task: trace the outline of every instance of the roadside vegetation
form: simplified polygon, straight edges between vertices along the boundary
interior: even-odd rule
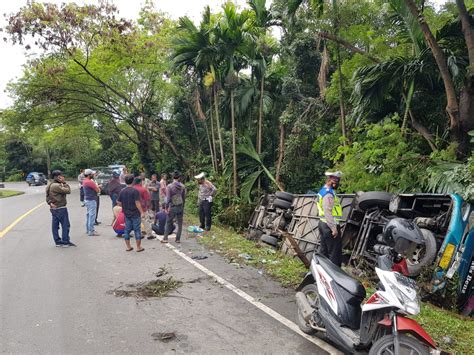
[[[185,16],[175,21],[154,7],[153,1],[147,0],[136,20],[119,17],[113,2],[82,6],[74,3],[59,5],[29,2],[16,13],[7,14],[7,24],[2,32],[7,42],[34,51],[20,77],[9,83],[7,90],[14,100],[13,105],[1,111],[0,167],[5,167],[6,179],[15,179],[30,171],[50,172],[54,167],[74,178],[81,168],[123,163],[133,172],[169,172],[180,168],[188,177],[205,170],[220,189],[215,208],[222,222],[241,229],[246,224],[249,206],[263,191],[286,190],[295,194],[320,187],[325,170],[335,168],[345,173],[340,192],[367,190],[459,192],[469,200],[474,195],[472,145],[474,130],[473,91],[474,46],[472,42],[473,0],[450,2],[436,10],[429,2],[408,0],[318,1],[248,0],[244,8],[227,1],[215,12],[204,6],[199,22],[195,23]]]
[[[262,193],[280,190],[297,193],[320,189],[327,169],[338,169],[344,173],[340,192],[383,190],[391,192],[458,192],[468,201],[474,201],[474,156],[472,152],[474,128],[474,0],[455,0],[435,9],[430,2],[410,0],[309,0],[249,0],[243,8],[228,0],[217,12],[205,7],[197,24],[187,17],[174,20],[156,9],[152,0],[146,0],[137,20],[122,18],[111,1],[95,5],[26,3],[17,13],[7,14],[7,24],[1,33],[7,42],[32,52],[20,76],[9,83],[7,90],[14,104],[0,111],[0,166],[6,178],[14,180],[33,170],[48,173],[57,168],[74,178],[81,168],[122,163],[132,172],[161,173],[180,169],[188,179],[203,170],[219,190],[214,202],[215,217],[226,228],[216,228],[215,239],[207,235],[202,242],[238,261],[243,260],[293,286],[304,271],[300,263],[258,247],[231,231],[245,229],[254,204]],[[195,191],[188,198],[195,199]]]
[[[0,198],[5,198],[19,195],[24,194],[24,192],[11,190],[0,189]]]

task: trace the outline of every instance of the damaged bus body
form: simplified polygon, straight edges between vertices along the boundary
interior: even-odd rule
[[[381,237],[383,228],[391,218],[397,217],[413,220],[423,232],[424,245],[412,250],[407,262],[411,277],[432,274],[429,294],[440,300],[452,287],[456,291],[458,307],[464,315],[474,316],[473,276],[474,266],[473,254],[474,250],[474,205],[466,202],[459,195],[423,194],[402,194],[394,195],[384,192],[361,192],[363,193],[339,195],[343,209],[341,228],[346,262],[357,268],[365,268],[375,265],[376,256],[383,254],[387,248]],[[293,195],[288,193],[278,192],[274,195],[267,195],[262,197],[251,218],[249,225],[248,237],[281,248],[284,253],[301,257],[311,260],[312,253],[319,245],[320,236],[318,226],[317,194]]]

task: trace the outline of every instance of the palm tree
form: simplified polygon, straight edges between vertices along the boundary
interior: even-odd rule
[[[248,3],[254,14],[254,22],[258,37],[258,45],[254,47],[253,60],[252,66],[260,82],[259,107],[259,115],[257,137],[257,153],[260,155],[262,151],[263,127],[264,92],[265,82],[265,77],[267,64],[271,59],[272,52],[271,43],[266,38],[266,33],[269,27],[270,27],[275,23],[271,13],[266,7],[266,0],[249,0]]]
[[[242,54],[245,48],[252,39],[251,33],[248,30],[247,23],[249,19],[249,13],[245,10],[239,13],[233,3],[228,2],[223,5],[223,16],[218,25],[219,50],[222,55],[225,62],[225,86],[229,92],[230,100],[231,133],[232,135],[232,172],[233,178],[232,191],[234,195],[237,195],[238,182],[237,171],[236,129],[235,118],[235,90],[238,84],[238,72],[245,64]]]
[[[225,162],[219,116],[218,105],[218,94],[216,74],[216,68],[220,61],[220,56],[216,41],[214,24],[209,6],[206,6],[198,29],[188,17],[183,17],[179,19],[179,35],[175,38],[173,56],[174,63],[177,68],[189,68],[193,70],[199,81],[204,81],[204,85],[212,88],[211,94],[213,103],[215,107],[215,113],[214,117],[216,121],[217,133],[219,140],[221,168],[224,168]],[[217,153],[215,147],[215,137],[212,110],[212,103],[210,112],[212,144],[211,154],[213,152],[215,161],[217,162]]]
[[[354,111],[353,115],[360,121],[371,112],[381,109],[388,100],[390,98],[402,97],[405,102],[405,115],[409,115],[413,128],[421,134],[426,140],[433,151],[437,150],[434,141],[434,137],[424,125],[416,119],[410,107],[411,96],[413,98],[414,85],[415,81],[420,86],[433,89],[434,84],[438,82],[438,78],[435,66],[429,53],[425,50],[419,57],[396,57],[374,65],[366,66],[359,68],[354,75],[354,91],[351,99],[354,106]]]

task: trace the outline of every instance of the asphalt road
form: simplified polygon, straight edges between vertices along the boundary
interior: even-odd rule
[[[55,248],[50,230],[50,211],[43,205],[25,217],[0,239],[0,353],[80,354],[99,353],[172,354],[176,353],[211,354],[235,353],[258,354],[326,354],[322,349],[268,315],[235,293],[224,287],[156,240],[144,240],[145,252],[125,252],[123,240],[115,238],[110,226],[112,215],[108,196],[102,196],[99,218],[103,223],[97,228],[101,236],[89,238],[85,232],[85,208],[80,208],[77,187],[68,200],[71,225],[71,239],[78,248]],[[186,255],[207,255],[199,263],[290,320],[295,321],[296,307],[293,290],[280,287],[277,283],[250,267],[235,267],[219,256],[208,252],[192,238],[184,236],[181,249]],[[171,276],[183,282],[182,286],[167,297],[143,300],[132,297],[115,297],[110,291],[135,283],[153,280],[160,267],[165,267]],[[30,209],[44,201],[44,187],[29,187],[25,185],[7,184],[6,188],[26,190],[24,195],[0,200],[0,221],[1,231]],[[176,337],[168,342],[156,341],[152,333],[175,333]]]

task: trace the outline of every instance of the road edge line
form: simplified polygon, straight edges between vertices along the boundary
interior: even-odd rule
[[[169,243],[164,244],[176,254],[219,283],[259,309],[291,330],[317,346],[331,354],[344,354],[331,345],[316,337],[313,337],[303,332],[299,329],[298,325],[293,322],[259,301],[258,301],[253,297],[237,287],[196,261],[192,259],[184,253]],[[157,239],[161,242],[162,238],[158,237]]]
[[[13,222],[0,232],[0,239],[2,238],[12,229],[22,220],[30,214],[44,205],[45,205],[45,202],[43,202],[28,211],[19,217],[15,220]]]

